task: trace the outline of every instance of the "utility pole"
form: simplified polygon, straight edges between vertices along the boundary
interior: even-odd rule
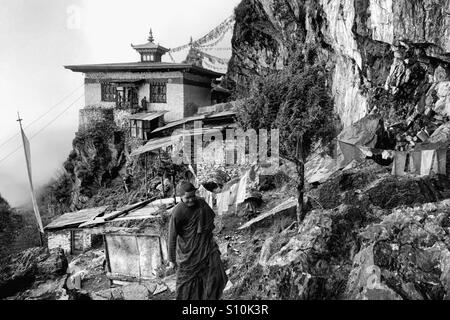
[[[30,154],[30,149],[29,140],[27,139],[23,130],[22,123],[23,119],[20,118],[19,112],[17,112],[18,117],[17,122],[19,122],[20,130],[23,144],[28,175],[30,187],[32,203],[36,219],[36,223],[38,228],[39,233],[40,245],[44,247],[44,232],[38,206],[37,203],[33,186],[32,177],[31,163]]]

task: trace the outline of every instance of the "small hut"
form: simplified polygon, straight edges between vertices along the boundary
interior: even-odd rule
[[[91,234],[83,228],[80,228],[80,225],[101,215],[106,211],[107,207],[91,208],[75,212],[67,213],[55,219],[44,228],[47,236],[49,249],[62,248],[66,254],[71,255],[79,254],[90,249],[95,241]]]
[[[107,275],[113,284],[122,284],[130,282],[140,282],[155,279],[158,275],[158,271],[168,260],[167,244],[168,228],[171,210],[174,205],[174,198],[140,203],[122,208],[118,210],[84,223],[81,227],[91,234],[103,236],[108,271]]]

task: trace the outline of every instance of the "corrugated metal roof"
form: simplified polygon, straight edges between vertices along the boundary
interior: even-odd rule
[[[224,111],[222,112],[213,113],[207,114],[203,114],[190,117],[171,122],[164,126],[156,129],[150,133],[156,133],[185,124],[196,121],[208,119],[212,119],[222,117],[230,117],[236,115],[236,111]]]
[[[134,220],[145,219],[153,217],[156,217],[155,213],[159,211],[159,207],[163,206],[164,205],[169,205],[174,204],[174,199],[172,198],[166,198],[168,199],[164,199],[156,200],[153,202],[142,208],[134,210],[130,212],[124,216],[122,216],[111,221],[117,221]],[[181,202],[181,198],[177,196],[177,203]]]
[[[128,116],[128,119],[133,120],[137,120],[150,121],[163,116],[168,112],[166,111],[159,111],[161,112],[143,113],[139,113]]]
[[[178,140],[177,139],[181,138],[181,136],[168,136],[170,137],[165,137],[157,139],[153,139],[147,142],[145,145],[138,148],[134,150],[131,154],[132,157],[135,156],[148,152],[149,152],[162,148],[168,147],[174,144],[174,142]]]
[[[131,157],[136,156],[141,154],[168,147],[176,143],[181,143],[183,137],[187,136],[191,136],[209,134],[214,133],[218,131],[220,132],[228,126],[219,126],[215,127],[207,128],[203,127],[201,131],[197,130],[184,130],[181,134],[173,135],[148,141],[145,145],[138,148],[131,153]]]
[[[174,198],[168,198],[166,199],[161,199],[153,201],[143,207],[138,207],[134,209],[130,210],[133,206],[136,207],[136,204],[126,206],[108,214],[102,217],[94,218],[80,225],[79,227],[97,227],[105,224],[109,222],[146,219],[151,218],[159,216],[155,214],[161,206],[174,204]],[[181,197],[176,197],[177,203],[181,202]],[[108,217],[112,217],[114,216],[118,216],[112,219],[108,219]],[[125,212],[129,210],[129,212]]]
[[[177,126],[182,125],[186,123],[197,121],[205,119],[206,116],[204,115],[197,115],[195,116],[189,117],[178,120],[171,122],[164,126],[156,129],[153,131],[151,132],[154,133],[161,132],[161,131],[169,129]]]
[[[58,229],[73,226],[77,226],[85,222],[93,219],[104,213],[108,207],[104,206],[105,207],[90,208],[75,212],[67,213],[59,217],[46,226],[45,229]]]
[[[224,112],[220,112],[212,114],[206,116],[206,119],[216,118],[223,117],[230,117],[236,115],[236,112],[234,111],[222,111]]]

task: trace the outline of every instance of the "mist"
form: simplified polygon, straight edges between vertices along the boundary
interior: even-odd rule
[[[100,0],[3,0],[0,15],[0,125],[0,193],[13,207],[21,206],[30,202],[29,188],[17,117],[19,110],[27,136],[30,140],[34,183],[37,189],[48,183],[61,168],[72,147],[72,141],[77,130],[79,110],[84,107],[83,76],[65,69],[63,65],[116,62],[138,61],[137,53],[129,47],[131,43],[137,44],[146,42],[149,29],[153,29],[156,41],[169,48],[188,43],[191,36],[195,39],[202,36],[229,16],[240,0],[227,1],[219,0],[171,0],[167,1],[129,0],[125,6],[122,1]],[[188,52],[181,52],[173,56],[177,62],[183,60]],[[229,44],[231,36],[223,40]]]

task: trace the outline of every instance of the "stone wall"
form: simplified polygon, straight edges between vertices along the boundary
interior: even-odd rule
[[[79,111],[79,132],[83,132],[95,127],[96,123],[103,122],[111,122],[111,123],[115,121],[114,110],[112,109],[106,109],[99,107],[91,107],[89,108],[84,108]]]
[[[70,255],[71,253],[71,231],[69,230],[63,230],[59,231],[49,231],[47,232],[48,244],[49,249],[59,248],[63,249],[66,255]]]
[[[63,249],[66,255],[70,255],[73,254],[72,249],[72,231],[81,232],[81,239],[80,239],[82,246],[82,251],[86,251],[92,248],[92,235],[86,232],[81,229],[74,229],[76,230],[68,229],[53,231],[47,231],[48,247],[50,249],[59,248]]]

